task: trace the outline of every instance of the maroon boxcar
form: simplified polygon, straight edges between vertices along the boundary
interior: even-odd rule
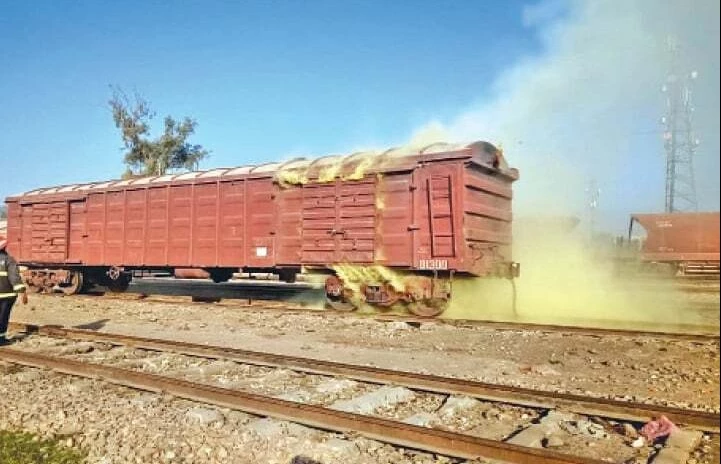
[[[289,282],[301,270],[329,273],[326,286],[331,304],[357,306],[358,302],[387,306],[402,302],[419,314],[439,313],[450,296],[450,280],[456,275],[513,277],[519,270],[511,258],[512,184],[518,177],[518,171],[507,166],[501,151],[485,141],[463,146],[436,144],[420,149],[394,149],[379,153],[365,153],[311,160],[296,159],[289,162],[39,189],[7,198],[9,249],[25,267],[27,284],[38,290],[59,286],[72,294],[91,281],[120,291],[128,286],[131,270],[193,268],[204,269],[216,281],[228,280],[234,272],[273,272]]]
[[[668,264],[677,273],[686,275],[695,274],[719,274],[720,241],[720,212],[701,212],[699,213],[682,213],[636,214],[632,215],[629,230],[629,241],[632,237],[635,223],[639,223],[647,233],[641,248],[640,258],[642,262]]]

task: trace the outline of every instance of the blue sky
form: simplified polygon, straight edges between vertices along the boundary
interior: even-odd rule
[[[212,151],[202,168],[264,162],[296,155],[319,155],[400,144],[434,121],[450,127],[449,135],[469,132],[454,129],[466,114],[488,110],[494,119],[516,110],[499,109],[499,101],[531,100],[545,92],[525,89],[522,82],[556,69],[569,55],[578,69],[577,58],[591,53],[566,49],[585,46],[573,28],[605,31],[593,40],[605,40],[606,23],[585,25],[583,11],[573,17],[574,7],[562,0],[538,2],[461,0],[367,1],[68,1],[0,1],[0,159],[3,175],[0,197],[42,186],[116,178],[124,171],[120,139],[107,105],[112,85],[143,94],[159,115],[193,116],[200,123],[192,141]],[[663,103],[654,81],[642,85],[652,89],[635,99],[616,96],[626,107],[596,103],[595,110],[620,113],[618,120],[634,120],[619,133],[628,138],[611,143],[616,158],[625,160],[621,169],[597,174],[605,194],[603,207],[620,219],[632,210],[662,209],[662,148],[654,133]],[[535,140],[520,123],[512,138],[491,141],[504,143],[511,163],[519,167],[528,187],[520,199],[536,197],[542,155],[527,148]],[[575,115],[556,102],[551,109],[532,103],[516,112],[531,112],[540,127],[547,118],[568,111],[566,119],[552,123],[572,135]],[[598,164],[577,166],[580,182],[586,182]],[[718,176],[700,173],[706,184],[718,195]],[[598,138],[584,137],[584,151],[598,147]],[[718,93],[707,103],[718,120]],[[624,17],[608,19],[621,25],[615,35],[623,35]],[[709,153],[718,157],[717,134]],[[579,94],[573,97],[583,108],[585,96]],[[525,147],[515,145],[518,139],[528,140]],[[718,210],[718,199],[707,205]],[[472,124],[472,133],[485,138]],[[581,145],[568,142],[569,151]],[[718,53],[714,59],[718,77]],[[628,15],[645,16],[633,10]],[[677,18],[671,9],[666,16]]]
[[[261,162],[296,152],[320,154],[394,141],[431,117],[452,115],[458,108],[482,94],[500,66],[536,46],[534,38],[521,24],[521,3],[417,2],[409,9],[404,2],[358,1],[180,2],[25,1],[5,3],[0,21],[0,93],[2,100],[0,123],[7,135],[0,140],[0,151],[13,181],[0,186],[0,195],[41,185],[107,178],[122,173],[120,141],[107,106],[110,84],[141,93],[160,115],[192,116],[200,123],[194,140],[213,151],[205,167]]]

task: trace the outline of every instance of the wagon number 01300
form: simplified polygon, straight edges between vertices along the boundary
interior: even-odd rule
[[[448,270],[448,261],[443,259],[420,259],[419,262],[419,269],[436,270]]]

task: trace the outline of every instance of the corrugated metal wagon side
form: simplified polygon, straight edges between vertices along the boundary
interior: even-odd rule
[[[518,178],[518,172],[502,166],[505,162],[501,153],[498,159],[490,162],[501,168],[490,169],[488,163],[480,163],[473,161],[466,163],[464,171],[463,206],[464,267],[460,269],[476,276],[489,276],[516,277],[520,270],[518,264],[512,261],[512,222],[513,218],[512,205],[513,196],[512,185]]]
[[[640,251],[640,260],[645,263],[656,263],[668,265],[672,271],[680,275],[718,275],[720,254],[719,244],[720,234],[720,212],[699,212],[697,213],[663,213],[655,214],[649,213],[632,215],[629,230],[629,241],[633,233],[635,223],[640,223],[647,235]]]
[[[432,146],[415,154],[396,156],[380,156],[369,179],[375,182],[375,201],[355,199],[359,206],[375,204],[375,217],[364,214],[366,231],[375,226],[373,261],[369,256],[356,255],[354,260],[344,260],[342,253],[327,255],[318,261],[335,262],[334,274],[326,280],[326,290],[330,304],[347,309],[366,303],[384,307],[403,306],[421,316],[435,316],[444,310],[451,295],[451,281],[455,276],[514,277],[520,268],[511,259],[512,184],[518,177],[517,171],[506,166],[501,152],[488,143],[480,142],[466,147]],[[360,240],[361,236],[339,224],[359,225],[356,219],[336,217],[333,228],[324,232],[340,233],[344,238]],[[348,246],[357,247],[357,241],[348,240]],[[328,250],[336,249],[328,242]]]
[[[511,184],[519,177],[516,170],[508,168],[499,149],[483,141],[466,146],[436,144],[420,149],[404,147],[380,152],[366,152],[308,160],[300,158],[280,163],[39,189],[7,199],[9,248],[28,269],[26,279],[31,288],[41,291],[59,287],[67,293],[78,293],[86,283],[102,284],[120,292],[128,287],[132,272],[156,270],[200,269],[217,282],[229,279],[235,271],[273,273],[290,282],[302,268],[327,275],[326,288],[330,305],[355,308],[361,304],[388,307],[401,304],[420,315],[434,315],[442,311],[451,295],[451,278],[462,275],[512,277],[518,271],[511,259]]]
[[[277,227],[276,188],[272,173],[280,163],[266,166],[219,170],[37,190],[6,200],[11,214],[10,249],[28,269],[26,279],[32,288],[40,291],[59,286],[66,293],[77,293],[86,282],[99,283],[119,292],[127,288],[132,270],[172,270],[176,268],[203,268],[215,282],[227,280],[239,269],[268,269],[282,273],[288,269],[276,267],[275,235]],[[297,262],[291,271],[300,270]]]

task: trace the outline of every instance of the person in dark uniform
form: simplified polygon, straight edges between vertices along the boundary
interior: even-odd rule
[[[22,281],[19,273],[17,264],[13,258],[6,251],[7,241],[6,237],[0,236],[0,345],[8,344],[7,331],[11,310],[18,296],[21,295],[22,304],[27,304],[27,299],[26,288]]]

